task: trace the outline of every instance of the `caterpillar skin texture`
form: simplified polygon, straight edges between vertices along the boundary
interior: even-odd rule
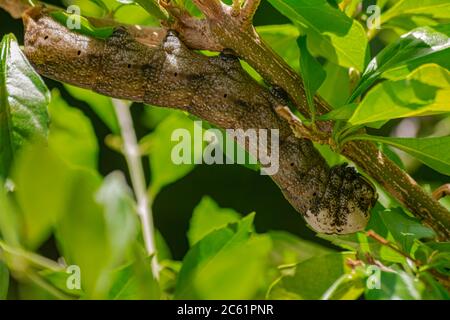
[[[42,11],[34,8],[24,18],[26,28],[25,39],[25,53],[38,72],[47,77],[89,89],[105,95],[160,106],[184,110],[224,129],[280,129],[279,171],[272,178],[295,209],[302,214],[310,226],[318,232],[329,234],[348,234],[364,229],[369,219],[369,213],[377,198],[374,188],[352,168],[340,166],[331,169],[309,141],[296,138],[288,125],[275,114],[275,108],[281,101],[251,78],[241,67],[238,59],[225,55],[208,57],[189,50],[171,31],[159,44],[152,46],[136,41],[124,27],[117,28],[111,37],[104,41],[72,32],[48,16]]]

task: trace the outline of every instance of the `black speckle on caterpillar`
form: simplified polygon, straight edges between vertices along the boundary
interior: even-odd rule
[[[339,166],[331,169],[309,140],[295,138],[288,124],[279,118],[274,110],[278,104],[285,104],[283,97],[270,92],[252,79],[242,68],[238,59],[228,52],[214,57],[207,57],[188,49],[173,32],[167,32],[167,36],[156,45],[148,45],[135,40],[124,26],[117,28],[108,40],[95,39],[70,31],[40,10],[35,8],[25,16],[25,52],[30,61],[41,74],[53,79],[93,90],[105,95],[166,107],[184,110],[221,128],[238,129],[278,129],[280,133],[279,170],[272,178],[295,209],[302,214],[310,226],[318,232],[344,234],[364,230],[369,218],[369,213],[376,199],[375,189],[351,167]]]

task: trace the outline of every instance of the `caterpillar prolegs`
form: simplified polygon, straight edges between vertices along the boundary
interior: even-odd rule
[[[35,8],[25,14],[25,53],[38,72],[47,77],[89,89],[105,95],[160,106],[184,110],[219,127],[229,129],[278,129],[280,133],[279,170],[272,178],[295,209],[302,214],[311,227],[318,232],[343,234],[355,232],[365,228],[369,218],[369,212],[377,198],[374,188],[351,167],[339,166],[330,169],[324,159],[316,150],[310,141],[296,138],[287,123],[278,117],[275,110],[280,101],[266,89],[253,80],[242,68],[238,59],[227,55],[208,57],[188,49],[174,33],[169,32],[162,38],[161,33],[155,32],[155,41],[143,43],[135,39],[125,27],[117,27],[112,36],[105,40],[96,39],[71,31],[48,16],[42,9]]]

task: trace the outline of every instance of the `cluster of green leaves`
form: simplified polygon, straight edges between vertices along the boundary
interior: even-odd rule
[[[293,25],[273,26],[264,26],[259,30],[261,34],[288,63],[302,74],[312,114],[316,115],[312,97],[317,92],[329,102],[334,108],[330,113],[317,117],[318,120],[336,120],[334,136],[337,144],[341,145],[350,140],[369,140],[393,146],[409,153],[438,172],[449,175],[450,169],[450,159],[447,151],[450,146],[450,137],[429,137],[418,139],[396,138],[361,135],[359,129],[364,127],[380,128],[388,122],[395,119],[442,115],[447,116],[450,112],[450,74],[449,70],[450,51],[448,2],[439,0],[423,1],[400,1],[396,3],[387,1],[378,1],[379,9],[383,8],[380,19],[380,38],[394,32],[399,35],[389,39],[389,44],[370,60],[370,55],[368,34],[374,30],[365,30],[364,18],[368,15],[363,11],[359,14],[355,12],[356,4],[360,5],[363,1],[340,2],[333,3],[325,0],[317,1],[312,6],[308,0],[268,0],[272,5],[292,21]],[[353,84],[350,68],[356,70],[356,74],[361,74],[357,83]],[[274,33],[278,35],[278,41],[272,41]],[[319,63],[317,57],[325,59],[325,63]]]
[[[313,115],[312,120],[335,120],[334,137],[337,144],[342,145],[349,140],[367,140],[394,147],[408,153],[421,162],[440,173],[450,176],[450,130],[443,131],[446,136],[436,136],[417,138],[385,137],[361,134],[361,128],[379,129],[392,120],[416,117],[437,116],[442,119],[448,119],[450,115],[450,73],[449,2],[440,0],[420,1],[376,1],[381,12],[379,29],[369,30],[366,23],[369,13],[364,12],[367,3],[363,1],[342,1],[268,0],[274,7],[293,22],[288,25],[259,27],[260,34],[303,78],[309,104]],[[421,239],[434,239],[433,232],[408,216],[391,198],[387,197],[373,210],[373,216],[368,228],[382,236],[377,240],[363,233],[340,237],[323,235],[322,237],[343,248],[357,252],[358,256],[369,256],[390,268],[382,271],[382,290],[366,290],[366,298],[382,299],[393,298],[430,298],[426,287],[436,287],[422,271],[431,268],[434,255],[439,256],[440,263],[449,267],[448,252],[433,251],[434,243],[421,242]],[[334,108],[328,114],[317,116],[312,98],[318,92]],[[377,41],[387,41],[387,45],[371,59],[371,41],[376,36]],[[395,161],[403,166],[397,155],[380,144],[380,147]],[[355,279],[354,275],[350,278],[343,278],[337,288],[350,285]],[[448,293],[440,289],[430,297],[448,298]],[[446,279],[449,273],[440,268],[441,276]],[[415,261],[414,271],[406,264]],[[329,159],[329,153],[324,153],[325,157]]]
[[[68,105],[57,90],[50,92],[23,55],[13,36],[5,36],[1,44],[0,89],[0,300],[7,297],[11,274],[18,282],[18,293],[21,298],[103,299],[356,299],[363,295],[367,299],[450,299],[449,294],[439,281],[450,276],[450,243],[435,242],[435,233],[411,217],[385,194],[373,211],[367,231],[345,236],[318,235],[336,246],[333,250],[282,231],[256,233],[254,227],[255,214],[242,215],[234,210],[221,208],[210,198],[204,197],[193,211],[187,234],[189,249],[182,261],[175,261],[161,234],[156,235],[157,257],[162,270],[157,281],[150,268],[150,258],[145,252],[133,195],[120,171],[102,178],[97,169],[99,147],[91,122],[80,110]],[[293,24],[258,27],[258,32],[305,80],[310,105],[314,112],[312,96],[318,91],[335,109],[330,113],[318,118],[338,121],[335,139],[366,139],[390,144],[407,151],[437,171],[449,174],[449,137],[410,139],[355,135],[362,126],[379,127],[391,119],[448,113],[449,79],[448,71],[449,53],[448,27],[439,20],[447,18],[442,9],[446,2],[429,0],[426,8],[412,1],[377,1],[385,10],[381,16],[382,28],[403,34],[371,60],[367,33],[356,10],[361,1],[350,1],[346,8],[341,1],[269,0],[272,5],[292,20]],[[152,176],[149,194],[155,198],[165,186],[185,177],[194,169],[194,165],[174,165],[170,158],[173,145],[171,134],[177,128],[193,129],[193,120],[184,113],[145,106],[144,123],[152,132],[140,141],[141,154],[148,157]],[[84,13],[95,16],[113,14],[120,22],[150,24],[156,22],[145,10],[160,18],[154,1],[79,0],[70,2],[81,5]],[[120,131],[111,99],[86,90],[65,85],[65,89],[75,98],[86,102],[112,132],[105,142],[113,149],[122,153]],[[52,237],[62,260],[53,261],[37,253],[40,247]],[[81,269],[81,289],[67,285],[72,275],[67,268],[72,264]],[[343,160],[326,149],[320,150],[333,165]],[[351,84],[350,67],[363,75],[357,84]],[[188,0],[179,2],[195,14],[195,8]],[[86,23],[84,32],[102,33]]]

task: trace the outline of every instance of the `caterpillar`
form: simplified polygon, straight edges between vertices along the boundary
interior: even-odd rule
[[[364,229],[369,219],[370,211],[377,199],[373,186],[353,168],[343,165],[330,168],[311,142],[294,136],[288,124],[277,116],[275,109],[283,101],[257,82],[242,68],[238,59],[228,54],[209,57],[188,49],[174,32],[167,32],[163,38],[160,32],[155,34],[155,40],[144,43],[135,38],[126,27],[116,27],[112,35],[106,39],[97,39],[71,31],[51,18],[43,8],[33,8],[24,15],[25,41],[24,52],[37,71],[46,77],[92,90],[104,95],[159,106],[184,110],[221,128],[246,130],[252,128],[279,129],[279,171],[271,177],[281,190],[285,197],[315,231],[328,234],[349,234]]]

